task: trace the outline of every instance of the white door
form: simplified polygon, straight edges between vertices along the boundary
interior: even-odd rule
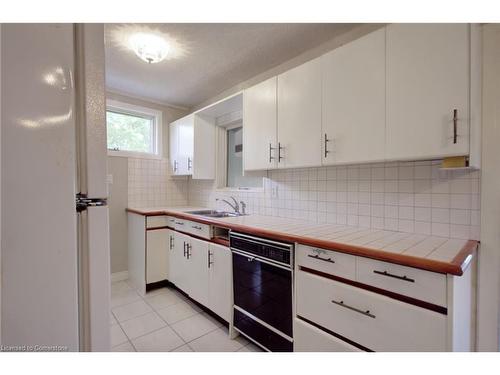
[[[322,57],[323,69],[323,101],[322,112],[323,118],[322,125],[323,129],[322,156],[323,165],[339,163],[355,163],[381,161],[385,156],[385,29],[381,29],[336,49],[328,53]]]
[[[218,315],[229,322],[231,311],[233,298],[232,293],[232,255],[230,249],[224,246],[210,243],[209,246],[209,269],[208,273],[209,281],[208,283],[209,287],[208,293],[209,299],[209,308]]]
[[[278,145],[279,149],[278,168],[285,168],[317,166],[321,165],[321,108],[322,104],[321,81],[321,59],[317,58],[278,76]]]
[[[179,174],[179,125],[178,121],[174,121],[176,122],[171,123],[169,127],[169,150],[170,162],[171,172],[174,176]]]
[[[245,90],[243,94],[243,166],[246,171],[275,169],[277,165],[277,143],[276,139],[277,133],[277,76],[272,78]]]
[[[386,32],[387,63],[386,74],[386,88],[387,92],[386,111],[387,120],[386,129],[386,159],[423,159],[450,156],[465,155],[469,153],[469,115],[468,104],[469,82],[469,26],[465,24],[395,24],[387,27]],[[454,110],[457,110],[457,136],[454,140]]]
[[[179,166],[178,175],[188,175],[192,174],[193,156],[194,125],[194,115],[190,115],[178,120],[179,132],[179,144],[178,148],[179,162]]]
[[[205,241],[192,238],[189,238],[188,258],[187,265],[188,269],[187,272],[189,280],[187,293],[192,298],[203,305],[208,307],[208,251],[209,243]]]
[[[71,351],[79,351],[78,316],[78,265],[75,196],[76,153],[75,146],[75,119],[73,115],[74,88],[71,83],[74,66],[73,26],[69,24],[2,24],[2,119],[2,266],[2,345],[60,345]]]
[[[168,249],[169,231],[168,229],[150,229],[146,231],[146,283],[152,283],[161,281],[167,279],[168,269],[168,261],[167,257],[170,250]]]

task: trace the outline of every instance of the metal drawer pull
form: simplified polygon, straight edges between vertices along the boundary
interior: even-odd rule
[[[335,263],[335,261],[331,258],[323,258],[318,255],[312,255],[308,254],[308,257],[315,258],[313,259],[321,260],[326,262]]]
[[[281,155],[281,151],[283,148],[281,145],[280,141],[278,144],[278,162],[281,162],[281,158],[282,160],[283,158]]]
[[[188,243],[187,244],[186,249],[187,249],[186,253],[187,257],[188,260],[191,256],[191,254],[190,250],[192,249],[192,245]]]
[[[457,127],[458,115],[458,111],[459,110],[455,109],[453,111],[453,143],[456,144],[457,142]]]
[[[183,241],[183,252],[185,258],[186,256],[186,243],[187,242]]]
[[[211,260],[211,256],[213,255],[211,251],[208,251],[208,268],[211,268],[211,265],[214,263]]]
[[[327,158],[328,154],[329,152],[330,154],[330,152],[327,147],[327,143],[330,141],[327,137],[327,135],[325,132],[324,137],[324,158]]]
[[[272,150],[275,150],[275,148],[273,148],[271,143],[269,143],[269,163],[271,163],[273,159],[275,159],[272,155]]]
[[[377,274],[385,276],[394,278],[405,281],[411,282],[415,282],[415,280],[407,277],[406,275],[402,276],[400,276],[388,273],[387,271],[380,271],[374,270],[373,272]]]
[[[184,225],[184,223],[182,222],[175,222],[175,224],[180,225]]]
[[[173,243],[173,241],[174,239],[172,235],[170,235],[169,238],[169,247],[171,251],[173,248],[174,241]]]
[[[197,226],[195,225],[191,227],[194,229],[201,230],[202,230],[202,227],[201,226]]]
[[[344,304],[344,301],[338,301],[332,300],[331,302],[335,304],[351,310],[357,312],[361,314],[375,319],[377,317],[369,312],[371,311],[369,310],[364,311],[348,305]]]

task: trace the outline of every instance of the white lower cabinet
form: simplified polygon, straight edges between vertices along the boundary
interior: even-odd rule
[[[163,228],[161,229],[152,229],[146,230],[146,283],[148,284],[166,280],[168,277],[168,258],[169,254],[166,247],[170,230]]]
[[[343,283],[302,271],[298,271],[296,275],[296,314],[309,320],[368,349],[376,351],[446,351],[447,337],[447,322],[446,315],[438,313]]]
[[[173,247],[170,251],[169,264],[169,280],[193,299],[211,310],[229,323],[232,303],[232,259],[230,249],[224,246],[215,244],[186,235],[172,230],[173,242]]]
[[[293,327],[294,331],[294,352],[357,352],[361,351],[360,349],[326,332],[300,319],[295,318]]]
[[[233,299],[232,276],[232,255],[230,249],[224,246],[210,243],[209,247],[208,272],[208,294],[209,298],[208,307],[214,312],[225,320],[229,322],[231,314],[231,308]]]

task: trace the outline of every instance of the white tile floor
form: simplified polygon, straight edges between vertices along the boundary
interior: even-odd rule
[[[142,297],[131,288],[125,280],[111,284],[111,303],[110,322],[112,351],[123,352],[137,351],[144,352],[163,352],[167,351],[180,352],[192,351],[197,352],[257,352],[261,349],[241,336],[231,341],[228,335],[228,329],[215,319],[204,312],[196,305],[176,290],[169,288],[163,288],[148,292],[146,296]]]

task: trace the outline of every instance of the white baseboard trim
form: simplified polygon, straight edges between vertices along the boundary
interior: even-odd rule
[[[123,271],[119,272],[113,273],[111,275],[111,282],[114,282],[126,280],[128,279],[128,271]]]

